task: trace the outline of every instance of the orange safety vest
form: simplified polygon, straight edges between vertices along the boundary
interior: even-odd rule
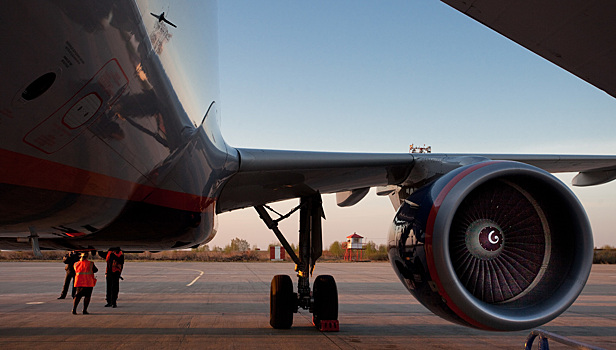
[[[74,287],[94,287],[96,283],[96,279],[94,275],[93,269],[94,263],[86,260],[81,260],[74,264],[74,268],[76,273],[74,280]]]
[[[113,259],[112,263],[111,272],[114,273],[121,273],[123,268],[123,265],[118,263],[116,259],[111,256],[111,254],[113,254],[118,258],[122,256],[123,255],[122,250],[118,253],[112,251],[108,251],[106,258],[106,260],[108,263],[111,257]],[[106,273],[109,273],[108,268],[107,269]]]

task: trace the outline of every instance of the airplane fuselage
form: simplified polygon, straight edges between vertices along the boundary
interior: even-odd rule
[[[219,132],[216,10],[214,2],[200,2],[197,8],[178,5],[167,9],[153,1],[123,2],[99,1],[93,6],[70,2],[2,3],[3,33],[16,33],[15,28],[25,28],[18,37],[3,34],[1,46],[7,49],[1,58],[0,135],[0,249],[28,249],[30,236],[38,236],[41,248],[72,249],[92,247],[103,249],[117,244],[127,250],[154,250],[187,247],[214,238],[216,199],[222,184],[238,168],[234,150],[226,145]],[[163,12],[181,28],[172,28],[149,14]]]

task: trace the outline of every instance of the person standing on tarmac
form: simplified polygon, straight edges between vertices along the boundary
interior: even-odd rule
[[[82,297],[84,298],[83,314],[85,315],[89,314],[87,310],[90,302],[93,289],[96,283],[96,279],[94,275],[98,270],[94,263],[88,260],[88,252],[83,252],[79,261],[74,264],[75,276],[74,285],[76,289],[76,293],[73,302],[72,314],[76,314],[76,310]]]
[[[123,253],[119,247],[110,248],[106,256],[106,297],[107,303],[104,307],[111,307],[116,308],[119,291],[119,282],[123,268],[124,262],[124,257]]]
[[[75,251],[71,251],[66,254],[63,259],[65,266],[66,274],[64,283],[62,291],[60,297],[57,299],[65,299],[68,292],[69,285],[71,285],[71,280],[73,280],[75,276],[74,264],[79,260],[79,255]],[[75,297],[75,289],[74,284],[71,289],[71,297]]]

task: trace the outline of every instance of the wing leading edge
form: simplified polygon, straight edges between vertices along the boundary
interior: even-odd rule
[[[218,201],[218,213],[241,208],[320,193],[333,193],[401,183],[407,178],[414,162],[414,157],[409,154],[373,154],[289,151],[246,149],[237,149],[240,161],[239,171],[228,182],[223,189]]]
[[[573,185],[582,186],[602,184],[616,179],[616,156],[540,155],[472,154],[388,154],[312,152],[247,149],[237,149],[240,161],[239,170],[226,184],[219,197],[217,211],[222,212],[320,193],[337,193],[350,191],[349,197],[356,193],[360,198],[370,187],[393,185],[412,187],[419,187],[461,166],[488,160],[506,160],[526,163],[553,173],[570,172],[579,172],[573,181]]]

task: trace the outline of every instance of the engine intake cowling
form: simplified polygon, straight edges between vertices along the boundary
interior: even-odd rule
[[[488,161],[458,168],[412,194],[398,210],[389,233],[388,250],[390,261],[400,279],[417,300],[440,317],[464,325],[487,330],[519,330],[531,328],[550,321],[566,310],[575,300],[584,287],[592,266],[593,244],[591,228],[583,207],[569,188],[549,173],[527,164],[505,161]]]

